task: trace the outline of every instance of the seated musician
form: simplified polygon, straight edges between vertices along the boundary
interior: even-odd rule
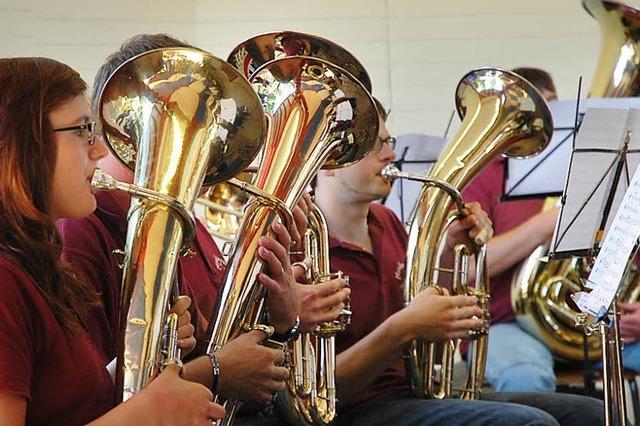
[[[65,218],[79,219],[90,214],[97,207],[89,182],[98,161],[107,154],[107,147],[94,137],[95,124],[85,95],[86,85],[75,70],[59,62],[44,58],[2,58],[0,64],[0,237],[0,425],[83,424],[101,425],[124,424],[148,425],[157,424],[208,424],[224,415],[224,408],[212,402],[213,395],[205,386],[180,379],[176,367],[169,367],[141,392],[126,403],[114,408],[112,379],[105,367],[108,361],[100,347],[95,344],[90,325],[103,308],[92,285],[59,258],[62,246],[54,221]],[[181,299],[173,307],[183,325],[188,325],[188,299]],[[190,347],[193,342],[189,327],[181,327],[184,347]]]
[[[416,399],[412,394],[406,377],[402,351],[404,344],[414,339],[438,341],[466,336],[469,331],[482,326],[477,318],[481,313],[475,297],[442,295],[430,288],[423,291],[405,308],[402,291],[408,238],[403,225],[391,211],[374,202],[388,195],[391,186],[381,175],[381,170],[395,159],[393,141],[385,124],[386,113],[380,104],[380,128],[378,143],[363,160],[345,169],[319,171],[314,199],[326,217],[330,234],[330,254],[332,271],[341,271],[350,276],[352,321],[346,331],[335,336],[338,354],[336,375],[339,406],[337,425],[416,425],[445,424],[449,425],[542,424],[603,424],[603,405],[601,401],[581,396],[538,393],[497,393],[484,395],[480,401]],[[468,203],[468,216],[451,229],[450,238],[455,242],[490,230],[491,223],[477,203]]]
[[[536,391],[555,392],[556,380],[554,372],[554,358],[549,348],[518,325],[511,304],[511,285],[515,270],[539,246],[551,239],[557,219],[558,208],[542,211],[544,199],[530,199],[503,201],[504,158],[499,158],[489,165],[473,180],[463,194],[466,200],[479,202],[494,224],[495,236],[488,242],[488,264],[491,281],[491,327],[485,376],[492,388],[498,391]],[[514,72],[524,77],[536,87],[548,102],[557,98],[554,82],[548,72],[535,68],[515,68]],[[623,351],[623,362],[626,367],[640,372],[640,345],[627,345]],[[630,337],[628,324],[633,321],[634,315],[622,318],[621,325],[624,336]],[[633,312],[634,306],[623,306]]]

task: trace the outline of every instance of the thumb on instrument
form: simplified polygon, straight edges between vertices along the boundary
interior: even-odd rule
[[[266,326],[265,329],[261,328],[257,328],[250,331],[247,334],[254,343],[260,343],[271,336],[273,333],[273,327],[269,326]]]

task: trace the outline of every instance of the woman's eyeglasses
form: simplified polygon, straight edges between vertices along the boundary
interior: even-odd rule
[[[77,136],[80,137],[86,136],[88,140],[88,145],[94,145],[95,141],[96,123],[93,121],[78,125],[55,129],[53,129],[54,132],[69,131],[73,131],[77,132]]]

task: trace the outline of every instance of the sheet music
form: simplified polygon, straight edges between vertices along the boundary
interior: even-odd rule
[[[637,239],[640,234],[640,172],[636,170],[630,185],[617,212],[603,243],[587,282],[587,287],[593,290],[589,293],[580,292],[574,295],[574,299],[581,310],[597,317],[602,312],[607,312],[616,294],[628,261],[631,255]]]

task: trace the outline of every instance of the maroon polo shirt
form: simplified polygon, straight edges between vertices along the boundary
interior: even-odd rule
[[[29,277],[16,265],[0,255],[0,362],[0,391],[18,394],[28,398],[26,425],[80,425],[95,419],[112,408],[113,383],[106,369],[107,360],[101,353],[85,330],[70,334],[61,327],[46,299]]]
[[[504,176],[504,158],[499,158],[486,167],[471,183],[463,193],[465,202],[479,202],[483,210],[487,212],[493,223],[494,233],[497,236],[509,231],[518,226],[541,211],[544,201],[543,199],[528,199],[508,201],[502,201]],[[514,272],[519,263],[499,274],[492,276],[490,281],[491,289],[491,296],[490,311],[492,323],[501,323],[515,321],[515,316],[511,306],[511,283]]]
[[[111,194],[107,192],[97,192],[96,197],[98,206],[94,214],[79,220],[65,219],[56,223],[62,236],[64,245],[62,257],[69,262],[100,295],[104,306],[93,311],[88,325],[89,332],[105,355],[111,359],[116,356],[115,340],[120,309],[119,305],[122,282],[122,255],[114,254],[114,250],[124,250],[127,229],[126,212],[120,208]],[[209,323],[213,318],[216,303],[226,264],[218,248],[204,226],[196,220],[196,234],[191,247],[191,253],[178,259],[177,275],[181,294],[189,295],[193,301],[190,310],[198,344],[193,355],[202,354],[206,349],[208,337],[206,333]]]
[[[330,237],[330,262],[332,271],[341,271],[350,277],[352,318],[351,323],[344,332],[336,334],[336,347],[337,353],[344,351],[369,334],[394,313],[403,308],[404,304],[402,288],[405,270],[407,235],[402,224],[392,211],[376,203],[371,203],[368,217],[369,231],[373,247],[373,255],[362,248]],[[371,384],[350,405],[341,408],[346,410],[362,402],[408,388],[403,359],[399,357],[388,365],[384,373]]]

